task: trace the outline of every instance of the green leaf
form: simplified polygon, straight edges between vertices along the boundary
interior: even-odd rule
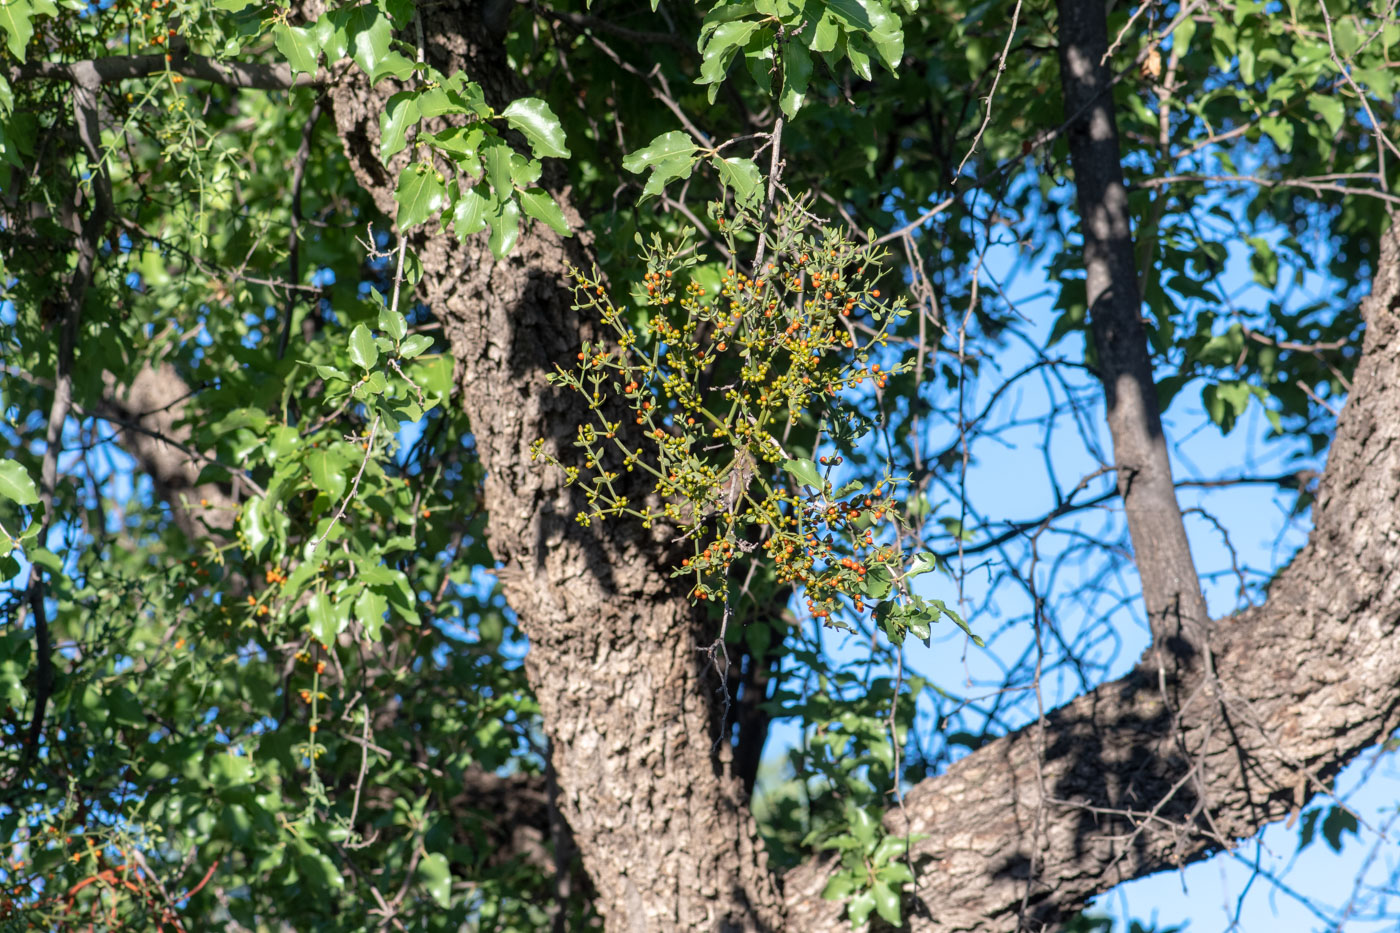
[[[362,324],[358,324],[351,332],[349,342],[349,352],[351,360],[362,369],[369,370],[376,365],[378,358],[378,349],[368,328]]]
[[[364,628],[366,636],[372,641],[379,641],[380,635],[388,605],[387,599],[367,586],[359,592],[354,604],[354,615]]]
[[[1213,422],[1219,426],[1223,434],[1231,433],[1238,418],[1245,412],[1252,394],[1249,384],[1241,380],[1232,380],[1208,385],[1202,391],[1203,406]]]
[[[1292,122],[1282,117],[1266,117],[1260,121],[1260,127],[1273,141],[1281,153],[1291,153],[1294,135],[1294,130]]]
[[[407,131],[419,123],[421,116],[416,93],[411,91],[403,91],[392,96],[380,118],[381,140],[380,155],[381,161],[387,164],[388,159],[405,148]]]
[[[522,98],[512,102],[501,114],[511,126],[522,133],[528,141],[536,158],[550,157],[568,158],[571,154],[565,143],[565,134],[558,118],[546,103],[538,98]]]
[[[842,871],[836,873],[830,878],[821,895],[824,900],[841,900],[847,897],[856,887],[856,879],[846,872]]]
[[[905,862],[891,862],[878,870],[876,874],[881,881],[894,886],[904,883],[910,883],[914,881],[914,875]]]
[[[702,51],[702,63],[697,84],[710,85],[710,103],[714,102],[718,85],[723,79],[734,57],[761,24],[754,21],[732,21],[724,23],[713,30]]]
[[[308,631],[318,641],[324,644],[330,644],[339,632],[337,617],[328,594],[320,592],[312,593],[307,605]]]
[[[334,12],[343,13],[342,20],[349,43],[349,54],[353,61],[375,82],[381,77],[381,67],[388,63],[391,50],[392,26],[390,19],[372,4],[361,4]]]
[[[876,599],[881,599],[889,593],[893,584],[893,575],[889,567],[883,564],[878,564],[869,570],[861,585],[862,590],[866,595]]]
[[[641,201],[660,194],[667,182],[679,178],[688,178],[692,171],[697,148],[689,134],[679,131],[672,131],[655,137],[649,146],[631,153],[624,158],[622,164],[627,171],[638,174],[648,170],[652,173],[645,185]]]
[[[259,496],[246,501],[239,523],[239,530],[244,536],[250,555],[253,559],[259,559],[271,538],[263,514],[262,507],[265,501]]]
[[[401,171],[395,195],[399,208],[396,221],[400,231],[406,231],[441,213],[447,205],[447,192],[443,176],[431,167],[420,163],[407,166]]]
[[[938,557],[931,552],[924,551],[915,555],[905,575],[909,580],[925,573],[940,569]]]
[[[862,890],[851,901],[848,908],[848,912],[851,923],[853,929],[863,926],[867,921],[876,904],[871,890]]]
[[[848,801],[845,807],[845,816],[851,833],[867,848],[872,846],[875,842],[880,829],[878,824],[867,809],[852,802]]]
[[[305,882],[314,890],[343,889],[344,879],[328,856],[321,852],[308,846],[306,850],[299,853],[297,859],[297,866],[305,877]]]
[[[408,623],[416,626],[421,624],[421,619],[416,610],[416,599],[412,588],[405,574],[401,571],[385,568],[379,568],[390,583],[381,587],[381,593],[386,597],[390,607]]]
[[[16,460],[0,460],[0,499],[7,499],[21,505],[36,505],[40,500],[35,485],[25,470]]]
[[[351,377],[341,370],[335,367],[331,366],[317,364],[314,368],[321,377],[327,380],[338,379],[347,382],[351,382]]]
[[[426,140],[445,153],[451,158],[465,171],[474,176],[479,176],[482,172],[479,150],[485,137],[484,131],[478,126],[454,127],[435,134],[420,135],[419,139]]]
[[[861,0],[827,0],[826,6],[830,15],[840,18],[846,28],[853,31],[868,32],[873,28],[873,23],[866,9],[866,4]]]
[[[349,39],[345,28],[346,10],[342,8],[322,15],[310,28],[314,36],[318,47],[326,53],[328,63],[334,64],[347,56],[349,48]]]
[[[1335,96],[1315,94],[1310,94],[1307,98],[1308,108],[1325,121],[1331,134],[1335,135],[1339,133],[1345,121],[1346,107],[1343,101]]]
[[[487,228],[486,216],[490,205],[487,199],[478,194],[472,187],[460,195],[454,207],[452,226],[453,231],[460,240]]]
[[[985,647],[985,643],[983,639],[973,633],[968,623],[957,613],[945,607],[941,610],[942,614],[952,619],[969,637],[977,647]]]
[[[285,23],[279,23],[274,26],[273,33],[276,47],[282,54],[288,63],[294,75],[301,73],[314,74],[317,70],[320,51],[320,46],[314,33],[308,28],[290,26]]]
[[[840,29],[830,11],[823,14],[814,27],[811,40],[808,47],[819,54],[834,51],[840,34]]]
[[[378,316],[378,327],[383,332],[393,341],[397,343],[403,340],[407,333],[407,323],[404,315],[385,307],[381,307]]]
[[[492,110],[485,100],[484,92],[480,85],[467,79],[465,73],[459,71],[450,76],[442,85],[454,102],[464,107],[466,111],[486,119],[491,116]]]
[[[715,168],[722,183],[734,192],[736,200],[741,208],[757,208],[763,194],[761,172],[751,159],[737,158],[722,159],[718,156],[713,156],[710,161]]]
[[[484,146],[483,160],[486,168],[486,178],[491,187],[493,200],[499,204],[510,198],[514,188],[511,162],[514,154],[508,145],[497,138]]]
[[[340,454],[328,449],[313,449],[307,457],[308,470],[313,483],[318,490],[326,494],[333,502],[337,502],[343,496],[347,486],[346,471],[349,464]]]
[[[208,762],[210,782],[216,787],[223,789],[246,785],[255,780],[256,768],[248,755],[237,755],[225,753],[210,755],[212,760]]]
[[[883,837],[870,857],[873,865],[879,867],[892,862],[904,856],[908,846],[909,838],[904,835],[891,835]]]
[[[0,27],[8,33],[7,45],[12,54],[22,63],[25,61],[25,51],[33,32],[32,17],[41,14],[57,16],[59,11],[51,0],[9,0],[0,6]]]
[[[876,881],[871,890],[875,905],[876,911],[883,920],[897,928],[901,925],[900,897],[898,891],[883,881]]]
[[[426,120],[446,114],[466,113],[468,109],[462,102],[454,101],[452,96],[443,87],[428,87],[418,92],[418,101],[419,111]]]
[[[1312,808],[1304,813],[1300,827],[1300,836],[1299,851],[1307,848],[1313,841],[1318,820],[1321,815],[1321,808]]]
[[[520,209],[515,200],[507,200],[496,209],[487,219],[491,229],[489,244],[493,254],[498,260],[509,254],[518,239],[519,231]]]
[[[528,188],[519,194],[520,203],[527,215],[545,224],[562,236],[570,236],[570,231],[561,209],[551,196],[541,188]]]
[[[534,159],[526,159],[517,153],[512,152],[510,158],[510,175],[514,186],[522,189],[531,187],[538,181],[541,175],[541,163]]]
[[[1339,806],[1332,806],[1322,824],[1322,833],[1328,844],[1335,852],[1340,852],[1342,845],[1341,835],[1345,832],[1349,832],[1355,835],[1359,835],[1359,824],[1356,816],[1351,812]]]
[[[782,57],[782,69],[783,79],[780,105],[785,114],[790,118],[796,115],[804,100],[813,70],[813,65],[810,53],[807,49],[799,45],[789,45]]]
[[[406,339],[400,347],[400,356],[405,359],[411,359],[416,357],[433,345],[433,338],[423,334],[414,334]]]
[[[781,467],[801,483],[819,490],[823,488],[824,484],[816,463],[808,459],[785,460]]]
[[[447,909],[451,903],[451,875],[447,859],[441,853],[431,853],[423,858],[419,863],[417,871],[419,879],[428,893],[440,908]]]

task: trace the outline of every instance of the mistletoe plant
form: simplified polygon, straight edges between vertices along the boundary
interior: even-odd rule
[[[582,525],[629,515],[647,528],[664,522],[689,546],[672,575],[689,579],[691,600],[729,604],[730,582],[755,561],[767,561],[778,583],[802,588],[809,614],[825,624],[850,629],[843,613],[871,614],[896,646],[910,633],[927,642],[931,623],[946,615],[966,630],[965,622],[942,602],[915,595],[909,581],[939,565],[934,555],[908,546],[917,536],[901,494],[910,481],[887,470],[878,479],[841,482],[842,454],[875,425],[858,411],[862,396],[915,365],[889,349],[890,327],[909,314],[904,298],[887,299],[878,286],[887,251],[855,242],[840,228],[824,227],[800,204],[781,205],[768,220],[742,210],[727,218],[717,202],[710,209],[731,258],[712,287],[704,283],[712,269],[685,235],[671,244],[655,236],[649,248],[637,237],[647,269],[630,305],[615,304],[600,276],[573,269],[577,310],[595,316],[616,335],[612,343],[584,343],[575,370],[556,369],[552,383],[584,395],[595,420],[576,429],[577,463],[564,463],[537,440],[531,451],[582,486],[588,507],[575,516]],[[641,470],[654,482],[643,502],[624,494],[621,474]],[[752,244],[755,260],[745,273],[737,259]],[[812,457],[792,456],[788,446],[812,452]],[[625,409],[634,425],[612,416]]]

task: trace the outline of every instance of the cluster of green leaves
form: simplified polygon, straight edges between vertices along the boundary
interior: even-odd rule
[[[1400,42],[1400,25],[1361,6],[1286,2],[1279,9],[1253,0],[1184,17],[1169,33],[1165,24],[1119,55],[1120,68],[1151,58],[1149,93],[1119,93],[1119,121],[1125,137],[1158,140],[1166,120],[1164,145],[1145,144],[1129,156],[1130,180],[1176,175],[1169,187],[1140,187],[1132,197],[1143,221],[1139,240],[1154,247],[1144,279],[1154,347],[1174,372],[1164,373],[1158,390],[1165,406],[1188,384],[1199,384],[1203,408],[1221,430],[1229,433],[1251,404],[1257,403],[1276,431],[1312,431],[1315,447],[1324,440],[1313,426],[1331,420],[1325,400],[1345,397],[1361,322],[1351,294],[1337,301],[1285,302],[1281,297],[1323,271],[1348,284],[1360,281],[1385,213],[1384,201],[1368,194],[1388,183],[1379,173],[1388,161],[1381,134],[1394,123],[1396,82],[1390,63]],[[1240,308],[1220,282],[1228,256],[1243,252],[1264,299]],[[1083,321],[1082,290],[1061,298],[1067,313]],[[1238,178],[1245,194],[1227,201],[1214,192]],[[1322,230],[1332,239],[1327,269],[1317,265]],[[1171,207],[1194,202],[1205,206],[1194,214]]]
[[[34,482],[22,465],[14,460],[0,460],[0,580],[12,578],[19,573],[19,565],[11,553],[18,547],[23,547],[24,541],[37,535],[42,525],[31,517],[20,525],[17,521],[11,528],[6,526],[6,520],[16,522],[12,515],[18,506],[36,506],[40,501]],[[19,688],[18,678],[11,684],[11,689]]]
[[[107,170],[124,225],[104,238],[77,336],[73,415],[65,429],[48,541],[37,540],[37,479],[56,357],[56,302],[72,269],[72,235],[51,218],[93,167],[72,145],[66,87],[19,83],[3,122],[12,172],[2,180],[13,204],[41,204],[34,227],[7,228],[0,319],[0,577],[0,772],[17,776],[36,699],[34,623],[24,599],[27,563],[41,566],[55,672],[41,744],[23,779],[0,790],[2,911],[48,928],[96,920],[133,929],[154,928],[177,895],[183,916],[230,923],[325,928],[406,890],[399,921],[432,929],[479,923],[522,932],[545,924],[548,882],[540,867],[517,856],[494,803],[461,795],[467,780],[543,779],[536,710],[519,663],[524,645],[499,595],[472,573],[493,563],[484,543],[480,477],[464,415],[445,405],[453,370],[431,318],[417,306],[400,313],[362,283],[390,292],[396,254],[366,254],[353,232],[388,226],[352,178],[330,125],[305,126],[315,88],[277,94],[213,87],[168,72],[99,89]],[[194,53],[247,60],[285,44],[286,24],[257,5],[120,1],[108,9],[37,24],[29,58],[89,59],[120,47],[156,52],[178,34]],[[202,470],[195,485],[164,503],[116,446],[113,427],[95,416],[151,372],[176,376],[192,389],[173,428]],[[328,13],[321,54],[348,52],[367,73],[403,65],[382,47],[387,8],[372,6]],[[305,226],[287,282],[291,173],[251,167],[290,164],[305,132],[314,143],[299,192]],[[171,519],[176,511],[193,515],[193,529]]]
[[[571,232],[557,203],[538,183],[542,172],[538,158],[569,158],[563,128],[548,104],[539,98],[519,98],[497,113],[487,102],[482,88],[461,72],[448,76],[404,54],[416,51],[396,36],[395,28],[408,29],[415,15],[411,0],[386,0],[369,4],[350,4],[326,12],[313,23],[296,27],[280,21],[273,29],[278,48],[296,73],[316,73],[323,55],[332,64],[348,55],[374,82],[391,78],[414,86],[392,95],[381,118],[380,156],[384,163],[411,146],[416,157],[399,171],[396,224],[402,233],[437,216],[461,239],[491,227],[490,247],[498,259],[511,251],[518,237],[521,212],[566,236]],[[524,136],[535,159],[528,159],[513,150],[493,121],[501,121]],[[453,174],[450,182],[435,160]]]
[[[861,677],[851,669],[820,675],[808,695],[784,686],[764,704],[773,714],[797,718],[807,724],[800,746],[788,751],[786,776],[770,780],[755,797],[754,808],[774,860],[791,865],[813,850],[835,850],[840,859],[823,892],[825,899],[845,901],[852,927],[861,927],[873,912],[897,928],[901,923],[901,892],[914,878],[907,860],[908,847],[922,838],[921,834],[888,834],[881,820],[894,794],[898,765],[896,747],[903,747],[915,714],[914,698],[925,685],[917,677],[903,683],[885,676]],[[798,651],[819,668],[823,662],[811,651]]]
[[[816,61],[822,61],[833,71],[841,71],[847,62],[859,78],[872,80],[872,59],[894,72],[905,53],[902,19],[885,0],[837,0],[833,2],[806,3],[789,0],[756,0],[752,2],[718,2],[706,12],[699,33],[699,48],[703,57],[697,84],[707,85],[708,100],[712,105],[733,62],[741,56],[747,71],[763,94],[771,93],[786,115],[793,118],[806,100]],[[918,8],[915,0],[901,0],[901,4],[909,13]]]
[[[59,10],[52,0],[10,0],[0,7],[0,29],[6,33],[6,47],[13,57],[22,63],[25,59],[27,47],[34,33],[34,16],[59,16]],[[8,90],[8,82],[4,77],[0,77],[0,83]]]

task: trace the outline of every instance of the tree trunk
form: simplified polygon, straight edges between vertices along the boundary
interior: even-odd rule
[[[511,256],[495,262],[482,236],[460,243],[448,233],[420,237],[415,244],[424,268],[423,293],[451,339],[462,403],[469,414],[484,471],[489,537],[510,604],[530,642],[526,671],[541,708],[560,790],[559,807],[572,830],[610,930],[772,930],[781,927],[780,899],[738,779],[732,773],[728,743],[719,739],[715,694],[723,688],[700,649],[711,641],[687,601],[658,568],[659,533],[613,524],[582,528],[573,519],[584,503],[555,471],[530,462],[529,446],[538,437],[567,459],[575,427],[595,417],[578,399],[546,382],[556,363],[571,359],[596,324],[574,312],[566,278],[568,263],[587,266],[584,251],[537,225],[524,232]],[[423,12],[425,34],[437,38],[428,55],[445,74],[463,68],[500,104],[517,94],[497,37],[487,34],[478,11],[450,4]],[[394,214],[393,181],[377,162],[379,116],[390,91],[359,84],[332,92],[334,116],[355,172],[386,214]],[[562,192],[555,192],[577,230],[583,228]]]

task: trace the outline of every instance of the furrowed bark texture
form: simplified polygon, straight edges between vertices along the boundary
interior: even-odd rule
[[[485,470],[490,540],[509,601],[530,640],[527,671],[549,735],[562,813],[570,825],[609,930],[770,930],[781,926],[781,903],[740,786],[728,768],[728,742],[717,743],[715,699],[721,686],[700,649],[714,637],[701,631],[689,605],[660,570],[656,555],[666,542],[636,526],[579,527],[573,517],[585,504],[555,470],[530,462],[529,447],[537,437],[571,463],[575,428],[594,419],[582,398],[546,382],[557,363],[571,363],[593,325],[573,310],[565,276],[568,262],[588,265],[583,247],[532,225],[506,260],[495,262],[482,236],[463,243],[435,229],[415,244],[425,271],[422,295],[445,325],[458,366],[458,384]],[[422,10],[427,59],[447,73],[463,67],[499,106],[519,94],[481,5],[449,4]],[[378,163],[379,116],[392,89],[358,85],[333,90],[334,117],[355,173],[387,215],[394,215],[393,179]],[[569,215],[567,192],[555,192]]]
[[[1167,445],[1162,427],[1141,309],[1127,194],[1124,186],[1109,71],[1102,62],[1108,47],[1104,0],[1059,0],[1059,52],[1066,117],[1070,119],[1068,139],[1080,213],[1089,315],[1114,452],[1117,487],[1123,500],[1155,649],[1171,656],[1205,650],[1209,619],[1174,490]]]
[[[1389,233],[1364,312],[1367,326],[1362,357],[1321,484],[1310,541],[1275,581],[1266,604],[1218,622],[1211,637],[1216,679],[1212,684],[1200,657],[1185,662],[1174,695],[1189,697],[1185,704],[1165,703],[1155,666],[1146,665],[1046,716],[1045,721],[995,741],[906,794],[907,825],[897,809],[884,820],[889,831],[930,834],[912,847],[919,877],[912,929],[923,931],[1047,930],[1117,883],[1206,857],[1288,815],[1302,800],[1322,791],[1345,764],[1400,728],[1400,478],[1400,247]],[[837,930],[837,912],[816,897],[824,880],[822,866],[810,863],[786,878],[790,930]]]

